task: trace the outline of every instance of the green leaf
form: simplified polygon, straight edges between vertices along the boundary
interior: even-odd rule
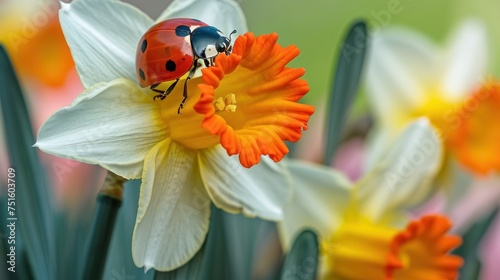
[[[9,156],[12,167],[15,171],[16,197],[15,215],[18,234],[17,238],[22,238],[25,244],[26,251],[31,270],[38,279],[56,279],[55,271],[55,245],[52,216],[51,189],[48,185],[35,149],[31,147],[35,142],[28,112],[20,86],[4,47],[0,45],[0,101]]]
[[[460,271],[460,280],[471,280],[478,279],[481,271],[481,261],[478,255],[479,251],[479,247],[484,236],[488,230],[495,219],[499,211],[499,208],[497,208],[488,215],[482,219],[473,224],[464,234],[462,238],[463,242],[461,246],[454,251],[454,255],[455,254],[462,257],[464,261],[464,264]]]
[[[248,218],[241,214],[235,215],[223,212],[224,227],[226,235],[226,242],[229,249],[228,253],[230,261],[231,271],[231,279],[239,279],[243,280],[258,279],[266,280],[275,279],[279,276],[281,268],[282,249],[277,230],[276,223],[256,218]]]
[[[301,232],[295,240],[291,249],[285,260],[281,279],[301,279],[305,280],[310,279],[316,279],[319,255],[317,234],[309,230],[306,230]]]
[[[366,51],[368,43],[367,28],[365,21],[358,21],[352,25],[340,49],[330,100],[327,106],[326,127],[326,149],[324,161],[326,165],[330,165],[334,154],[340,142],[345,123],[352,103],[358,90],[360,80]]]
[[[143,268],[136,267],[132,258],[132,251],[131,246],[133,231],[135,224],[137,212],[141,181],[139,180],[132,180],[125,183],[124,187],[123,200],[121,210],[119,211],[109,250],[104,274],[102,279],[131,280],[148,280],[153,279],[155,271],[151,270],[145,273]]]
[[[57,271],[58,279],[78,279],[79,276],[78,271],[80,264],[84,262],[84,252],[86,239],[90,221],[89,213],[93,212],[88,210],[88,205],[92,205],[91,201],[85,196],[82,199],[87,207],[84,211],[78,211],[72,212],[75,210],[67,211],[58,211],[54,216],[56,241]]]
[[[14,273],[8,270],[10,266],[10,258],[7,254],[12,254],[10,249],[11,245],[9,242],[10,230],[6,227],[0,227],[0,243],[4,246],[0,246],[0,279],[9,279],[14,280],[33,279],[33,275],[28,262],[25,245],[22,239],[16,237],[15,244],[15,271]],[[8,196],[2,196],[0,199],[0,220],[7,221],[8,215],[7,206]],[[0,189],[7,189],[7,184],[0,184]]]
[[[97,205],[92,226],[90,230],[89,242],[87,243],[84,255],[86,258],[81,275],[82,275],[82,280],[91,279],[101,279],[104,271],[108,249],[112,235],[116,218],[121,204],[121,200],[107,195],[98,194],[97,199]]]

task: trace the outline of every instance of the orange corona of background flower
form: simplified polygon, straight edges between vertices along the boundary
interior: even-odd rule
[[[33,34],[28,37],[22,30],[28,28],[19,22],[10,22],[12,31],[6,34],[5,43],[19,74],[28,76],[32,79],[39,81],[43,84],[50,87],[61,87],[64,83],[70,71],[74,69],[74,65],[69,48],[66,43],[63,33],[61,29],[57,14],[51,14],[47,16],[47,23],[40,26],[35,26],[32,22],[31,25]],[[0,42],[2,40],[0,34]]]
[[[461,237],[446,234],[452,227],[451,223],[445,216],[429,215],[409,223],[406,228],[395,235],[390,244],[390,251],[387,258],[386,275],[386,280],[400,279],[411,280],[429,279],[427,280],[456,279],[458,276],[458,271],[464,261],[459,257],[447,253],[458,247],[461,243]]]
[[[332,267],[324,279],[362,280],[366,279],[381,280],[416,280],[424,279],[428,280],[455,279],[458,275],[458,271],[463,262],[460,257],[448,254],[449,252],[460,245],[461,241],[460,237],[446,234],[451,227],[451,223],[445,216],[429,215],[414,221],[409,222],[405,229],[398,230],[391,227],[372,223],[366,220],[346,221],[329,241],[325,242],[323,246],[326,256],[327,265]]]
[[[485,175],[491,172],[500,170],[500,132],[500,126],[491,123],[500,118],[500,83],[493,81],[488,81],[476,90],[462,105],[463,110],[458,127],[452,136],[450,140],[453,150],[460,162],[468,168],[476,173]],[[486,127],[488,123],[493,124]]]

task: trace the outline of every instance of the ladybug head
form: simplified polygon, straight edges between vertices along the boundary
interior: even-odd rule
[[[226,56],[227,54],[228,56],[232,49],[231,44],[231,35],[235,34],[236,32],[236,30],[234,30],[230,33],[229,37],[221,36],[217,41],[215,45],[217,52],[220,53],[225,52]]]

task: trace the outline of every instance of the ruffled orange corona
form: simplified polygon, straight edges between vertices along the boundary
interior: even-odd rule
[[[215,66],[203,69],[201,78],[194,79],[188,83],[189,97],[179,117],[176,108],[182,97],[182,87],[177,87],[164,102],[160,102],[163,120],[167,123],[171,138],[184,146],[193,149],[201,149],[210,147],[220,143],[227,151],[228,155],[239,154],[240,163],[247,168],[259,163],[261,155],[268,155],[275,161],[279,161],[288,153],[288,149],[283,141],[296,141],[300,139],[302,131],[307,129],[307,123],[314,110],[313,106],[296,103],[310,89],[306,81],[300,79],[306,72],[301,68],[287,68],[286,64],[299,54],[298,48],[294,46],[284,48],[276,43],[278,37],[276,33],[255,37],[251,32],[237,38],[232,52],[229,56],[219,55],[215,60]]]
[[[493,81],[488,81],[473,93],[467,101],[463,103],[460,117],[460,121],[455,132],[452,136],[450,142],[457,157],[461,163],[471,170],[478,174],[486,174],[493,171],[500,171],[500,126],[493,123],[500,118],[500,83]]]
[[[387,257],[386,274],[386,280],[400,279],[403,280],[418,280],[422,279],[431,280],[455,280],[458,276],[458,271],[464,262],[460,257],[447,254],[452,250],[461,244],[461,238],[457,236],[449,236],[445,234],[452,226],[451,222],[444,216],[433,215],[425,216],[418,220],[410,222],[405,229],[399,232],[391,241],[389,253]]]
[[[361,280],[369,279],[374,280],[419,280],[423,279],[430,280],[456,279],[458,271],[462,264],[462,258],[448,254],[453,249],[460,245],[461,240],[459,237],[446,235],[447,231],[451,228],[451,223],[445,216],[429,215],[408,224],[406,228],[400,231],[396,229],[367,221],[345,222],[329,241],[323,245],[328,269],[324,279]]]

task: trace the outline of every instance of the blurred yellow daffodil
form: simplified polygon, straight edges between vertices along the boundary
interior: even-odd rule
[[[419,117],[426,116],[438,131],[444,144],[446,157],[440,178],[449,183],[454,178],[453,186],[462,184],[468,180],[459,179],[461,175],[449,173],[457,166],[453,164],[457,160],[474,174],[482,174],[499,169],[499,163],[494,160],[485,161],[489,153],[499,150],[493,143],[498,137],[498,129],[477,126],[479,122],[487,123],[492,119],[491,108],[498,108],[496,97],[485,100],[480,100],[489,86],[483,81],[486,70],[488,49],[487,33],[482,23],[474,20],[467,20],[459,27],[446,48],[440,49],[426,38],[410,30],[399,28],[384,29],[374,34],[369,59],[367,65],[367,87],[378,123],[372,139],[368,166],[373,166],[381,153],[387,149],[388,145],[406,124]],[[469,134],[471,140],[466,144],[457,142],[457,137],[464,133]],[[463,124],[477,122],[464,132]],[[487,133],[481,132],[482,128],[490,131]],[[482,144],[490,143],[487,147]],[[487,107],[491,109],[477,109]],[[479,103],[485,105],[475,106]],[[467,173],[461,172],[462,176]]]
[[[432,190],[431,183],[440,168],[443,154],[440,139],[427,119],[420,119],[407,126],[390,150],[370,172],[353,185],[344,175],[328,167],[308,164],[295,161],[289,162],[290,173],[293,179],[293,195],[285,210],[284,220],[280,224],[280,232],[285,248],[289,247],[293,237],[299,232],[309,227],[317,232],[320,240],[320,263],[321,279],[357,280],[372,279],[390,280],[455,279],[462,262],[460,258],[448,253],[462,242],[459,237],[447,235],[447,231],[451,228],[451,223],[446,217],[437,215],[426,216],[410,221],[405,210],[423,201]]]

